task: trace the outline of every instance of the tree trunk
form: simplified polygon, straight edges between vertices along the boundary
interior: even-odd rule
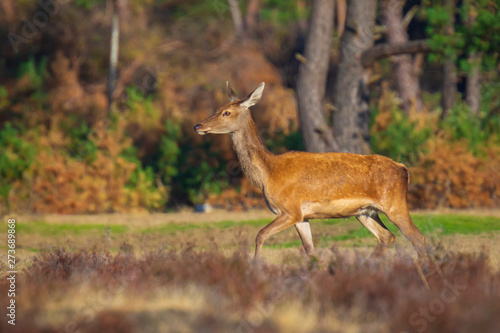
[[[248,2],[246,15],[245,17],[246,27],[248,31],[252,31],[254,28],[256,24],[260,7],[260,0],[249,0]]]
[[[366,73],[361,62],[362,54],[373,45],[373,40],[377,0],[350,0],[347,9],[346,27],[341,39],[341,56],[335,86],[333,99],[336,109],[333,113],[333,134],[339,151],[364,154],[369,152],[369,97],[366,82]]]
[[[228,0],[229,7],[232,18],[236,33],[237,37],[242,35],[244,31],[244,27],[243,20],[240,8],[237,0]]]
[[[110,47],[109,69],[108,88],[108,112],[111,112],[113,100],[113,94],[115,88],[118,62],[119,46],[119,34],[120,30],[119,25],[119,13],[118,0],[113,0],[113,9],[111,30]]]
[[[412,109],[418,112],[422,110],[423,106],[420,96],[420,89],[418,77],[413,71],[412,59],[410,55],[406,54],[392,57],[393,68],[396,79],[397,88],[405,110],[409,113]],[[385,0],[382,5],[382,10],[385,23],[387,30],[387,36],[389,44],[396,43],[403,43],[408,42],[408,36],[403,23],[403,17],[402,12],[405,0]]]
[[[471,67],[468,74],[467,78],[466,87],[466,100],[470,108],[471,113],[477,115],[479,112],[480,84],[481,55],[473,51],[468,58],[469,63]],[[466,25],[469,30],[475,21],[475,15],[471,15],[471,5],[470,0],[466,4],[466,8],[469,8],[467,21]]]
[[[456,68],[454,60],[447,60],[443,65],[443,85],[442,100],[441,102],[443,111],[441,118],[445,119],[450,109],[452,109],[454,105],[457,92],[457,88],[456,83],[457,81]]]
[[[466,100],[470,108],[471,113],[478,115],[479,111],[480,85],[480,72],[481,58],[478,54],[474,53],[469,56],[469,60],[471,67],[467,77],[466,92]]]
[[[301,132],[302,132],[304,144],[307,151],[317,152],[333,151],[332,144],[333,142],[331,132],[328,128],[325,114],[323,108],[323,104],[328,68],[331,40],[333,29],[334,2],[331,0],[313,0],[312,9],[305,50],[305,62],[300,65],[297,86],[297,95],[299,114]]]
[[[446,117],[449,111],[454,105],[457,92],[457,77],[456,72],[455,59],[451,59],[445,61],[443,65],[443,85],[442,100],[441,102],[443,111],[441,117],[444,118]],[[446,29],[446,34],[450,36],[454,34],[454,21],[453,17],[455,10],[454,0],[445,0],[445,5],[449,10],[452,16],[451,21]]]
[[[346,15],[347,7],[347,0],[336,0],[336,4],[337,30],[337,35],[341,37],[343,33],[345,28]]]

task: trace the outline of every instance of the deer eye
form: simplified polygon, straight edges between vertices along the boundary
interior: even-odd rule
[[[229,116],[231,113],[228,111],[227,111],[222,115],[225,116]]]

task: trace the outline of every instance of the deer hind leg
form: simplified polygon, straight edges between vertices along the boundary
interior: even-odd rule
[[[295,216],[292,214],[286,213],[282,213],[277,217],[267,226],[260,230],[256,238],[256,245],[254,259],[258,258],[262,249],[262,246],[265,240],[272,235],[287,228],[296,223],[302,220],[302,217]]]
[[[378,241],[377,246],[373,252],[371,256],[377,257],[382,255],[391,243],[394,241],[395,237],[386,227],[380,219],[377,213],[366,215],[360,215],[356,216],[359,222],[374,234]]]
[[[385,213],[390,220],[397,226],[406,238],[410,241],[417,252],[419,257],[423,259],[427,257],[425,249],[425,238],[418,228],[415,226],[407,209],[402,209],[404,210],[394,211],[389,213]]]
[[[295,227],[301,239],[303,246],[305,250],[307,255],[312,255],[314,251],[314,246],[312,238],[312,235],[309,222],[307,221],[303,221],[305,222],[300,222],[295,224]]]

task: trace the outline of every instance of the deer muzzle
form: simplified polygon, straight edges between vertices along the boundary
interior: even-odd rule
[[[201,130],[202,126],[201,124],[197,124],[194,126],[194,130],[200,135],[204,135],[207,134],[207,131]]]

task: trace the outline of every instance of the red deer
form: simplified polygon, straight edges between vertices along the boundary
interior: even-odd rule
[[[372,255],[381,255],[394,240],[394,236],[381,221],[378,214],[383,213],[392,221],[411,242],[420,257],[425,257],[425,238],[412,221],[407,206],[407,189],[409,181],[409,172],[405,166],[381,155],[362,155],[346,153],[315,153],[292,151],[277,156],[266,149],[259,137],[249,109],[261,99],[265,84],[261,83],[246,99],[238,99],[228,81],[227,86],[230,102],[217,110],[214,114],[195,126],[195,130],[199,135],[212,134],[230,134],[244,173],[260,189],[269,208],[277,217],[259,232],[256,238],[255,259],[259,256],[263,243],[269,236],[294,225],[302,241],[306,253],[311,254],[314,248],[308,219],[344,218],[353,216],[377,237],[378,243]]]

